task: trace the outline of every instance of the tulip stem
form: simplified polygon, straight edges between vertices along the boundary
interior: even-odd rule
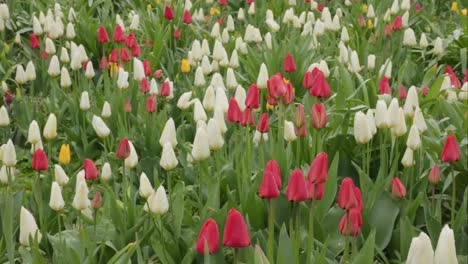
[[[268,221],[268,233],[269,231],[268,240],[268,254],[271,263],[274,263],[274,215],[274,201],[273,199],[269,199],[269,203],[270,209]]]
[[[124,205],[123,207],[125,211],[126,206],[128,206],[127,201],[127,178],[125,172],[125,159],[122,159],[122,178],[123,176],[122,185],[122,193]],[[125,226],[127,226],[126,221],[127,218],[123,218],[125,219]]]
[[[13,211],[14,201],[13,197],[14,195],[11,191],[12,187],[11,182],[12,182],[11,171],[10,167],[7,167],[7,172],[8,182],[7,191],[5,195],[6,197],[6,206],[5,210],[8,217],[8,219],[3,220],[3,224],[2,227],[4,231],[5,235],[5,240],[7,248],[9,262],[12,264],[15,263],[14,258],[14,254],[15,244],[13,240],[13,224],[14,220]]]
[[[238,262],[238,256],[237,252],[238,254],[237,250],[238,250],[237,248],[233,248],[233,264],[237,264]]]
[[[42,191],[40,175],[40,171],[38,169],[38,172],[36,182],[33,187],[35,186],[36,187],[35,190],[33,190],[37,205],[38,209],[39,219],[41,227],[41,232],[42,234],[46,234],[48,232],[45,232],[45,225],[43,217],[42,198]]]
[[[349,251],[349,225],[350,223],[349,214],[347,210],[346,215],[346,224],[345,231],[346,235],[345,240],[345,245],[343,257],[343,263],[348,263]]]
[[[309,226],[308,245],[308,254],[306,262],[311,263],[313,263],[312,258],[314,250],[314,217],[315,197],[315,192],[314,192],[311,203],[310,207],[309,216]]]
[[[454,228],[455,220],[455,208],[456,190],[456,185],[455,178],[454,167],[452,163],[450,166],[451,170],[452,182],[452,193],[451,210],[451,227]]]
[[[300,247],[300,205],[298,202],[296,205],[296,212],[295,227],[296,225],[295,232],[295,241],[296,245],[295,252],[295,263],[300,263],[299,259]]]
[[[433,215],[435,215],[435,208],[436,210],[435,205],[435,185],[431,184],[432,186],[432,201]]]

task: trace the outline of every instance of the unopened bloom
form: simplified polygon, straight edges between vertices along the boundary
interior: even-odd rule
[[[133,168],[137,166],[138,164],[138,155],[136,151],[132,142],[130,141],[128,141],[128,142],[130,146],[130,154],[125,160],[125,167],[128,168]]]
[[[69,144],[62,144],[59,153],[59,163],[65,165],[69,164],[70,162],[70,148]]]
[[[419,236],[412,238],[408,254],[406,261],[407,264],[434,264],[434,253],[431,241],[429,237],[422,231]]]
[[[28,131],[28,137],[27,142],[31,144],[35,144],[39,142],[41,139],[40,131],[39,126],[36,120],[34,120],[30,123]]]
[[[5,106],[1,106],[0,111],[0,127],[5,127],[9,125],[10,124],[10,120],[7,109],[6,110]]]
[[[438,183],[440,180],[440,173],[438,165],[437,164],[433,166],[429,174],[428,179],[430,183],[434,185]]]
[[[57,135],[57,122],[55,114],[51,113],[49,116],[47,121],[44,127],[43,134],[45,139],[46,138],[48,140],[54,139]]]
[[[101,179],[104,181],[109,181],[112,175],[111,167],[109,163],[107,162],[102,166],[101,171]]]
[[[210,152],[208,140],[208,136],[206,132],[205,128],[200,127],[198,128],[197,128],[193,145],[192,152],[191,151],[192,156],[195,160],[200,161],[207,159],[210,155]]]
[[[152,187],[151,183],[144,172],[142,172],[140,176],[139,188],[139,192],[140,196],[146,199],[154,193],[153,187]]]
[[[210,254],[214,254],[219,248],[219,232],[217,223],[211,218],[210,217],[203,225],[198,236],[196,244],[196,251],[201,254],[205,254],[205,248],[207,248]]]
[[[405,187],[397,177],[393,177],[391,185],[392,185],[392,195],[396,198],[403,198],[406,194],[406,189]]]
[[[42,235],[39,229],[33,216],[28,210],[23,207],[21,207],[20,220],[20,228],[19,241],[21,245],[26,246],[30,246],[30,237],[34,241],[40,242]]]
[[[358,236],[362,226],[362,219],[361,212],[356,208],[351,208],[343,217],[340,222],[339,229],[340,227],[340,231],[343,236],[351,236],[355,237]]]
[[[177,142],[175,125],[174,120],[171,118],[169,118],[166,122],[166,123],[161,134],[161,136],[159,142],[161,146],[164,146],[166,142],[167,142],[171,143],[172,147],[176,147],[178,142]]]
[[[434,264],[456,264],[458,263],[455,244],[454,233],[452,229],[447,225],[445,225],[440,233],[437,245],[434,256]]]
[[[157,191],[150,195],[148,199],[148,203],[150,212],[154,214],[162,215],[166,213],[167,212],[169,208],[169,204],[166,192],[164,186],[160,185],[157,190]]]
[[[324,152],[320,152],[316,157],[312,163],[308,172],[308,181],[315,184],[325,183],[327,179],[328,175],[328,157],[326,153]]]
[[[289,201],[293,201],[298,202],[307,200],[309,197],[307,186],[304,175],[300,169],[295,169],[291,174],[286,191],[286,196]]]
[[[354,134],[356,142],[360,144],[365,144],[369,142],[372,137],[372,132],[369,125],[368,121],[369,121],[367,117],[363,112],[360,111],[355,114],[354,125]]]
[[[289,142],[291,142],[295,140],[297,138],[295,133],[294,126],[293,122],[285,120],[284,123],[284,139]]]
[[[226,221],[224,229],[223,241],[223,245],[229,247],[241,248],[249,246],[251,244],[250,237],[248,233],[247,225],[246,225],[244,220],[241,214],[233,208],[229,212]]]
[[[61,189],[58,183],[54,181],[52,184],[50,197],[49,206],[55,211],[60,211],[64,208],[65,204],[65,203],[62,196]]]
[[[101,117],[99,117],[95,115],[93,115],[92,121],[92,125],[97,135],[101,138],[105,138],[109,135],[111,131],[110,130]]]
[[[86,111],[90,109],[91,105],[90,107],[89,95],[87,91],[83,91],[81,95],[80,102],[80,108],[82,111]]]
[[[445,143],[442,150],[441,156],[441,160],[444,162],[454,162],[459,160],[460,158],[460,154],[457,142],[455,137],[453,134],[449,134],[446,139]]]
[[[34,153],[32,161],[32,169],[37,171],[41,171],[49,169],[48,168],[48,160],[45,152],[41,149],[37,149]]]
[[[174,151],[173,147],[170,142],[166,142],[163,147],[163,148],[160,161],[160,166],[167,171],[171,170],[177,166],[178,165],[178,161]]]
[[[406,145],[413,150],[413,151],[418,149],[421,145],[421,141],[419,131],[416,124],[413,124],[409,132]]]
[[[60,186],[64,186],[68,184],[69,180],[69,178],[64,170],[60,165],[56,164],[54,167],[54,176],[55,182],[57,182]]]
[[[402,165],[406,168],[412,167],[414,165],[413,154],[413,150],[409,148],[406,148],[406,151],[405,151],[401,161]]]
[[[85,179],[88,180],[94,180],[98,178],[99,173],[94,163],[91,159],[85,159],[83,164],[83,168],[85,175]]]
[[[86,181],[77,181],[77,183],[75,195],[72,204],[73,207],[78,210],[83,210],[89,207],[90,203],[88,196],[89,191],[86,185]]]

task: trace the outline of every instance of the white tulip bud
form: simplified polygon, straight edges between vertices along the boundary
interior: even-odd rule
[[[80,102],[80,108],[82,111],[86,111],[90,109],[91,105],[90,107],[89,95],[87,91],[83,91],[81,95]]]
[[[150,86],[150,94],[157,94],[155,95],[159,94],[159,89],[157,83],[155,79],[151,79]]]
[[[395,127],[399,124],[400,120],[399,113],[399,107],[398,102],[396,98],[393,98],[387,110],[386,115],[386,123],[389,128]]]
[[[229,103],[226,94],[224,90],[225,89],[220,86],[219,85],[216,89],[215,103],[215,107],[219,106],[223,111],[223,113],[227,113],[228,107],[229,109]]]
[[[109,135],[111,131],[110,130],[101,117],[99,117],[95,115],[93,115],[92,121],[92,125],[97,135],[101,138],[105,138]]]
[[[171,143],[167,142],[166,142],[163,147],[162,153],[160,161],[160,165],[164,170],[168,171],[173,169],[178,165],[178,161]]]
[[[56,77],[56,76],[60,75],[60,66],[58,58],[55,54],[51,59],[48,70],[48,74],[52,77]]]
[[[204,76],[203,70],[200,66],[196,68],[194,80],[194,85],[200,87],[205,85],[206,83]],[[211,69],[211,66],[210,67]]]
[[[388,127],[387,122],[386,116],[387,112],[387,106],[384,100],[378,100],[376,105],[375,114],[375,121],[376,127],[380,128],[384,128]]]
[[[284,139],[289,142],[295,141],[297,137],[296,136],[293,122],[285,120],[284,125]]]
[[[211,85],[205,90],[205,94],[203,100],[203,106],[207,111],[211,111],[214,109],[216,101],[215,102],[216,97],[214,88]]]
[[[233,70],[232,68],[228,68],[227,70],[226,77],[226,83],[227,87],[231,89],[236,88],[238,84]]]
[[[411,86],[408,91],[406,100],[403,108],[406,116],[411,117],[414,115],[414,109],[419,106],[418,94],[415,86]]]
[[[110,164],[107,162],[102,166],[101,173],[101,179],[105,181],[111,180],[110,179],[112,175],[112,172]]]
[[[418,128],[420,133],[424,133],[427,129],[427,126],[424,119],[421,109],[418,107],[417,106],[414,115],[414,122]]]
[[[221,107],[219,106],[215,106],[214,112],[214,116],[212,117],[218,122],[216,122],[221,132],[224,133],[227,131],[227,127],[225,121],[224,113]]]
[[[29,125],[28,136],[27,142],[31,144],[35,144],[41,140],[40,130],[37,121],[33,120]]]
[[[61,72],[60,79],[60,83],[61,87],[66,88],[71,86],[72,84],[70,76],[68,71],[66,67],[62,67]]]
[[[68,63],[70,62],[69,53],[68,55],[68,50],[64,47],[61,48],[60,61],[63,63]]]
[[[19,241],[21,245],[26,246],[30,246],[30,237],[34,241],[40,242],[42,237],[42,235],[39,229],[33,216],[28,210],[23,207],[21,207],[20,220],[20,230]]]
[[[89,61],[87,64],[86,68],[85,75],[88,79],[92,79],[95,75],[94,67],[93,66],[92,61]]]
[[[88,193],[89,191],[85,181],[84,180],[80,181],[79,182],[77,178],[77,184],[75,195],[72,204],[73,207],[78,210],[83,210],[89,207],[90,206],[90,202],[88,198]]]
[[[34,16],[33,17],[33,30],[34,34],[39,36],[40,35],[43,33],[43,30],[40,22],[38,18]]]
[[[237,18],[239,21],[243,21],[245,18],[245,16],[243,8],[239,8]]]
[[[130,141],[129,140],[130,150],[130,155],[125,160],[125,167],[130,169],[136,167],[138,164],[138,155],[136,151],[132,142]]]
[[[168,141],[172,146],[174,149],[177,145],[176,130],[174,120],[171,118],[169,118],[166,122],[166,123],[161,134],[159,142],[161,146],[164,146]]]
[[[391,128],[392,135],[395,137],[400,137],[404,135],[407,131],[406,123],[405,118],[404,112],[402,108],[399,108],[398,118],[399,120],[397,125]]]
[[[149,180],[144,172],[142,172],[140,176],[139,191],[140,196],[143,198],[148,199],[154,192],[153,188],[150,181]]]
[[[215,151],[220,149],[224,144],[224,139],[216,120],[212,118],[213,119],[210,119],[207,126],[207,130],[209,145],[210,150],[214,150]]]
[[[69,178],[64,170],[60,165],[56,164],[55,166],[54,164],[54,176],[55,182],[57,182],[60,186],[64,186],[68,184],[69,180]]]
[[[207,39],[203,39],[201,46],[201,54],[202,52],[203,56],[207,56],[211,55],[211,53],[208,41]]]
[[[58,183],[54,181],[52,184],[50,198],[49,204],[50,208],[54,210],[55,211],[60,211],[64,209],[65,203],[62,196],[61,189]]]
[[[260,67],[259,75],[258,76],[257,81],[257,85],[259,89],[263,89],[267,88],[267,82],[269,78],[269,75],[268,70],[265,64],[263,62]]]
[[[433,54],[434,53],[436,55],[440,55],[442,54],[444,50],[444,47],[443,40],[439,37],[438,36],[434,42]]]
[[[412,47],[417,45],[416,37],[414,32],[411,28],[407,28],[404,32],[403,45],[407,46]]]
[[[235,30],[235,26],[233,18],[231,15],[229,15],[227,21],[226,25],[226,29],[230,32],[236,31]]]
[[[421,145],[421,142],[419,130],[416,125],[417,124],[413,124],[408,135],[407,142],[406,144],[408,148],[410,148],[414,151],[418,149]]]
[[[3,164],[8,167],[13,167],[15,166],[17,161],[16,156],[15,146],[14,145],[10,138],[4,148],[3,155]]]
[[[244,111],[246,107],[245,103],[246,97],[246,92],[244,88],[242,86],[238,85],[236,89],[235,95],[234,96],[236,100],[238,103],[239,107],[241,111]]]
[[[193,117],[195,122],[197,122],[200,120],[206,121],[207,120],[207,116],[202,104],[198,98],[196,98],[193,103],[194,105],[194,109],[193,113],[194,113]]]
[[[354,123],[354,135],[355,139],[358,144],[366,144],[369,142],[372,137],[372,132],[368,122],[368,118],[367,117],[363,112],[360,111],[355,114]]]
[[[377,130],[375,122],[374,113],[372,109],[368,109],[367,113],[366,111],[366,116],[368,120],[369,128],[371,132],[372,136],[374,136],[377,132]]]
[[[133,76],[134,80],[138,81],[139,82],[143,79],[145,78],[144,67],[142,61],[136,58],[134,58],[133,61]]]
[[[16,70],[15,81],[19,83],[17,84],[21,84],[19,85],[26,83],[27,79],[25,71],[22,65],[18,65],[16,68]]]
[[[44,127],[43,134],[45,139],[49,140],[54,139],[57,135],[57,120],[55,114],[51,113],[49,116],[47,121]]]
[[[409,149],[411,148],[406,148],[406,150],[401,161],[402,165],[406,168],[412,167],[414,165],[413,156],[413,150]]]
[[[210,152],[207,133],[205,129],[201,127],[197,128],[194,140],[192,151],[191,153],[193,158],[198,161],[201,161],[206,159],[210,156]]]
[[[168,211],[169,207],[169,204],[165,189],[161,184],[157,190],[156,192],[151,195],[148,199],[149,210],[154,214],[158,214],[160,215],[164,214]]]
[[[102,108],[101,115],[104,118],[109,118],[111,115],[111,108],[110,104],[106,101],[105,101]]]
[[[422,263],[427,264],[434,264],[434,253],[431,242],[430,238],[422,231],[419,236],[412,239],[410,247],[406,261],[406,264],[418,264]]]
[[[28,81],[32,81],[36,79],[36,70],[34,65],[32,61],[29,61],[26,67],[25,76],[26,74],[26,80]]]
[[[454,233],[452,229],[447,225],[445,225],[440,233],[434,257],[434,264],[458,264],[455,244]]]
[[[117,81],[117,85],[119,89],[126,89],[129,87],[128,76],[129,78],[129,73],[124,70],[123,68],[119,68]]]
[[[134,15],[131,22],[130,27],[129,25],[130,30],[138,30],[140,21],[139,16],[140,15]]]
[[[4,107],[6,106],[2,106],[0,109],[0,127],[6,127],[10,124],[10,120],[7,109]]]
[[[0,3],[0,20],[8,20],[10,17],[8,5],[4,3]]]
[[[394,1],[390,9],[390,13],[393,15],[397,14],[399,11],[399,4],[398,0],[394,0]]]
[[[342,28],[341,36],[340,38],[343,43],[347,43],[350,39],[348,31],[346,27],[344,25]]]
[[[239,67],[239,63],[238,54],[237,50],[234,49],[231,55],[230,62],[229,61],[229,66],[234,69],[238,68]]]
[[[177,103],[177,107],[182,110],[186,110],[187,109],[191,106],[192,102],[190,101],[192,94],[192,92],[185,92],[180,96],[178,101]]]
[[[52,40],[50,38],[46,38],[45,43],[45,51],[50,55],[54,55],[56,53],[56,49],[54,44]]]
[[[421,35],[419,44],[420,48],[424,49],[428,47],[429,44],[427,39],[425,33],[422,33]]]

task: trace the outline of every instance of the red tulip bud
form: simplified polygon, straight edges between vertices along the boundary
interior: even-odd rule
[[[118,62],[118,51],[117,49],[113,49],[110,54],[109,57],[109,61],[114,63]]]
[[[45,152],[41,149],[37,149],[34,154],[33,156],[32,163],[32,169],[37,171],[41,171],[49,169],[48,168],[48,160]]]
[[[259,108],[260,104],[259,95],[259,91],[258,87],[254,82],[250,87],[247,93],[247,95],[245,100],[245,104],[248,108],[257,109]]]
[[[392,29],[395,30],[400,30],[402,27],[402,18],[401,16],[397,16],[394,20],[392,25]]]
[[[253,112],[249,109],[251,108],[245,108],[244,113],[243,111],[241,117],[240,122],[241,126],[251,126],[255,125],[255,122]]]
[[[307,200],[309,197],[307,186],[304,176],[301,170],[299,169],[295,169],[292,173],[290,177],[286,191],[286,196],[289,201],[293,201],[298,202]]]
[[[141,50],[139,45],[137,44],[136,44],[131,48],[131,52],[132,56],[137,57],[139,57],[141,53]]]
[[[354,184],[351,178],[347,177],[342,181],[342,182],[338,195],[338,204],[340,208],[347,210],[358,207],[358,202],[355,195]]]
[[[456,139],[453,134],[449,134],[445,142],[441,155],[441,160],[444,162],[454,162],[459,160],[460,159],[460,155],[459,150]]]
[[[428,91],[428,87],[426,86],[424,86],[421,91],[423,97],[425,97],[426,96]]]
[[[132,106],[131,101],[127,99],[126,101],[125,99],[124,107],[124,111],[128,113],[132,111]]]
[[[123,30],[119,24],[117,24],[114,30],[113,37],[113,41],[118,43],[125,42],[125,35],[123,31]]]
[[[131,60],[130,56],[127,49],[123,48],[121,48],[120,51],[120,56],[123,62],[127,62]]]
[[[249,246],[251,243],[250,238],[247,227],[241,214],[233,208],[229,212],[227,218],[224,229],[223,241],[223,245],[229,247],[234,247],[238,248],[245,247]]]
[[[266,166],[265,171],[268,171],[272,173],[275,179],[275,183],[277,184],[277,189],[281,189],[282,185],[281,172],[278,163],[275,161],[277,160],[271,160],[267,162]]]
[[[125,159],[129,157],[130,155],[130,145],[128,140],[125,136],[120,142],[118,147],[116,151],[116,157],[119,159]]]
[[[268,133],[270,125],[269,126],[269,121],[267,113],[263,113],[261,116],[257,126],[257,130],[261,133]]]
[[[98,30],[98,42],[102,43],[106,43],[109,42],[109,37],[107,32],[104,26],[100,26]]]
[[[230,122],[237,123],[235,122],[240,122],[241,120],[242,113],[240,109],[236,99],[235,98],[231,98],[229,102],[229,105],[227,115],[227,120]]]
[[[184,10],[183,17],[183,23],[187,24],[191,24],[192,22],[192,17],[189,11],[188,10]]]
[[[106,56],[103,56],[101,59],[100,64],[100,68],[101,70],[106,69],[110,68],[109,67],[109,64]]]
[[[313,183],[325,183],[327,179],[328,175],[328,157],[326,153],[324,152],[320,152],[316,157],[312,163],[308,172],[308,180]]]
[[[157,104],[155,98],[152,96],[151,96],[147,98],[146,105],[146,110],[148,113],[152,113],[156,111],[156,106]]]
[[[344,215],[340,222],[339,228],[342,235],[345,236],[349,235],[350,236],[356,237],[359,233],[361,229],[362,225],[362,218],[361,213],[358,209],[353,208],[349,210],[349,212]],[[349,228],[348,226],[349,223]]]
[[[383,76],[380,81],[380,83],[378,89],[380,94],[387,94],[391,95],[392,94],[390,86],[389,79],[387,77]]]
[[[271,171],[265,170],[261,184],[259,190],[259,196],[266,199],[275,198],[279,196],[279,192],[278,187],[275,181],[275,177]]]
[[[93,209],[97,210],[97,209],[101,208],[102,203],[101,200],[101,196],[100,192],[96,192],[92,200],[91,204],[93,208]]]
[[[392,194],[395,198],[399,198],[399,199],[403,198],[406,194],[406,189],[405,187],[397,177],[394,177],[392,180]]]
[[[287,54],[284,61],[283,68],[285,72],[292,72],[296,71],[296,65],[294,61],[294,59],[290,53],[287,53]]]
[[[94,180],[98,178],[99,173],[93,161],[89,159],[86,159],[85,158],[83,168],[84,166],[85,178],[87,180]]]
[[[461,88],[461,84],[455,73],[453,71],[451,67],[450,66],[446,66],[445,72],[447,73],[445,74],[449,74],[452,86],[454,86],[456,88]]]
[[[219,232],[217,223],[211,218],[210,217],[203,225],[198,236],[196,244],[196,251],[201,254],[205,254],[205,245],[206,245],[210,254],[212,254],[216,252],[219,248]]]
[[[293,121],[296,127],[298,128],[304,125],[305,123],[305,116],[304,105],[302,104],[298,104],[296,108],[295,116],[294,117]]]
[[[134,34],[132,33],[130,33],[127,37],[125,41],[125,43],[126,47],[131,49],[136,43],[136,38]]]
[[[312,71],[311,76],[309,80],[308,86],[311,88],[309,92],[312,96],[319,97],[329,97],[331,94],[331,90],[323,72],[317,68],[314,68]]]
[[[400,100],[402,100],[406,99],[407,95],[406,89],[405,89],[404,85],[401,85],[399,91],[399,96]]]
[[[149,61],[147,60],[145,60],[143,61],[144,73],[147,77],[148,76],[151,74],[151,66]]]
[[[312,126],[317,129],[320,129],[325,127],[327,123],[327,119],[326,110],[324,104],[320,103],[317,103],[313,105],[311,112],[311,116]]]
[[[31,33],[30,36],[30,48],[35,49],[40,47],[40,45],[39,41],[37,37],[34,33]]]
[[[164,18],[167,20],[172,20],[174,18],[174,14],[172,8],[170,6],[166,6],[165,9],[164,14]]]
[[[431,170],[429,174],[429,175],[428,179],[431,184],[436,185],[440,180],[440,173],[438,165],[434,165]]]

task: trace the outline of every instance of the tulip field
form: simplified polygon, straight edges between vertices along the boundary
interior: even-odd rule
[[[459,0],[33,0],[0,0],[0,253],[0,263],[150,263],[173,264],[210,263],[296,264],[301,263],[406,264],[468,264],[468,2]]]

